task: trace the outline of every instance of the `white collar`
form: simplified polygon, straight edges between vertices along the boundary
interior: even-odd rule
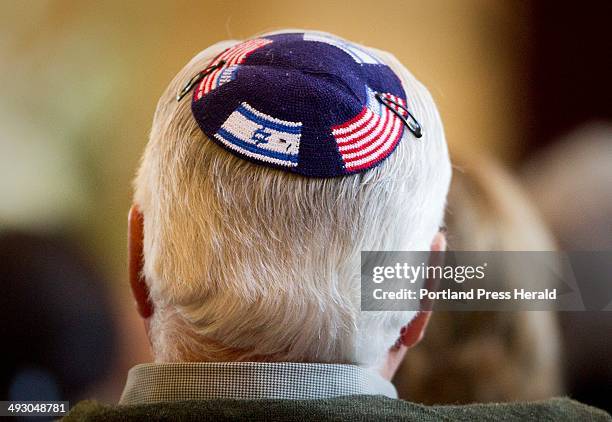
[[[345,364],[293,363],[281,362],[270,363],[254,362],[224,362],[222,363],[179,363],[145,364],[137,365],[129,371],[127,381],[119,403],[124,404],[152,403],[166,401],[219,399],[223,398],[242,399],[318,399],[357,394],[381,395],[397,399],[397,393],[393,385],[373,370]]]

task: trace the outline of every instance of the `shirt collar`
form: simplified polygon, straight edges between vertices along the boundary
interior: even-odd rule
[[[374,371],[352,365],[336,364],[296,363],[227,362],[223,363],[181,363],[141,364],[134,367],[129,371],[126,384],[119,404],[137,404],[184,400],[201,400],[225,398],[240,399],[318,399],[357,394],[380,395],[397,398],[397,394],[393,385]]]

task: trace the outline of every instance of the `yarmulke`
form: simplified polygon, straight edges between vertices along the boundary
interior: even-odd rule
[[[283,33],[245,41],[221,52],[188,88],[193,87],[192,108],[193,115],[202,131],[221,146],[240,157],[256,163],[311,177],[331,177],[352,174],[369,169],[379,164],[394,151],[401,139],[406,126],[419,138],[420,127],[408,110],[410,106],[400,80],[394,72],[370,51],[341,39],[320,33]]]

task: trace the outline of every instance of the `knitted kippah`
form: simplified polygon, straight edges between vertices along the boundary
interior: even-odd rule
[[[420,127],[409,111],[406,95],[398,76],[370,51],[341,39],[326,34],[306,32],[277,34],[242,42],[222,52],[203,70],[189,82],[177,99],[193,88],[192,113],[202,131],[221,146],[240,157],[256,163],[311,177],[332,177],[357,173],[378,165],[396,149],[406,126],[416,137],[420,137]]]

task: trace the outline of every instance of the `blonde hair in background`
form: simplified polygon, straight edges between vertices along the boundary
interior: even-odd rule
[[[427,404],[521,401],[543,399],[560,394],[562,388],[560,335],[557,314],[551,311],[496,312],[433,312],[426,336],[420,344],[409,352],[394,379],[400,398]],[[449,194],[447,221],[449,249],[453,250],[474,251],[549,251],[557,249],[553,237],[517,181],[490,157],[471,155],[455,159],[456,169]],[[539,290],[550,286],[552,282],[548,273],[540,277],[534,276],[533,282]],[[509,290],[514,287],[515,274],[508,271],[497,275]]]
[[[360,251],[365,250],[427,250],[442,221],[451,172],[442,122],[429,92],[388,52],[375,51],[401,78],[412,111],[424,127],[424,137],[416,140],[407,129],[396,151],[382,165],[362,174],[330,179],[307,178],[253,164],[232,155],[204,136],[191,115],[189,97],[178,103],[174,97],[181,86],[217,54],[237,41],[223,41],[205,50],[192,59],[171,82],[158,103],[149,140],[135,183],[135,200],[144,215],[144,271],[155,310],[150,330],[156,361],[280,361],[352,363],[369,367],[378,365],[397,338],[401,327],[410,321],[415,312],[360,312]]]

